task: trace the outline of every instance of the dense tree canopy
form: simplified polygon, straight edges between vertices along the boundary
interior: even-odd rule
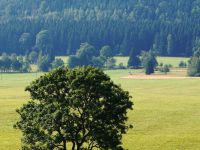
[[[125,134],[130,125],[126,125],[127,117],[127,111],[132,108],[132,103],[128,92],[124,91],[118,85],[114,84],[108,76],[104,74],[101,70],[90,67],[82,67],[84,68],[66,69],[59,68],[39,78],[25,89],[30,92],[32,101],[30,101],[17,111],[20,115],[20,120],[16,123],[15,127],[19,128],[23,133],[22,149],[27,150],[67,150],[67,144],[71,143],[71,150],[82,150],[84,149],[91,150],[95,148],[102,149],[122,149],[121,146],[122,134]]]
[[[100,49],[103,45],[109,45],[114,50],[114,54],[119,54],[128,55],[133,47],[135,49],[139,52],[143,50],[155,49],[160,55],[192,55],[192,49],[196,39],[200,37],[200,0],[151,0],[147,1],[141,0],[61,0],[50,0],[46,1],[42,0],[0,0],[0,52],[23,54],[26,51],[30,51],[35,46],[38,33],[47,31],[51,41],[51,45],[46,44],[51,47],[55,55],[75,54],[80,44],[80,43],[87,42],[93,45],[96,49]]]
[[[28,61],[29,60],[27,60],[21,56],[18,56],[15,54],[10,55],[10,56],[5,53],[4,52],[1,56],[0,54],[0,72],[29,72],[30,70],[30,65]]]
[[[108,46],[103,46],[100,51],[100,52],[93,46],[87,43],[82,43],[77,51],[76,55],[70,55],[69,59],[68,60],[68,65],[71,69],[72,68],[79,66],[91,66],[95,67],[100,68],[114,69],[116,61],[115,60],[112,56],[112,49]]]

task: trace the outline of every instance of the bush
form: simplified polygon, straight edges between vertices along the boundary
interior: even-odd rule
[[[170,65],[165,65],[167,64],[163,65],[163,66],[159,68],[159,71],[165,73],[166,75],[169,71],[170,73]]]
[[[188,69],[188,75],[191,76],[200,76],[200,58],[195,56],[191,58],[189,62]]]
[[[186,68],[187,67],[187,63],[183,61],[180,61],[179,66],[181,68]]]
[[[56,59],[51,63],[52,69],[55,69],[59,67],[63,67],[64,65],[64,61],[62,59],[58,58]]]
[[[109,58],[106,62],[105,68],[106,67],[108,69],[115,69],[116,65],[116,60],[113,58]]]
[[[126,69],[126,68],[123,63],[120,63],[117,67],[117,69]]]
[[[39,71],[41,71],[45,72],[49,71],[51,64],[49,55],[43,55],[45,56],[39,55],[37,64],[38,66]]]

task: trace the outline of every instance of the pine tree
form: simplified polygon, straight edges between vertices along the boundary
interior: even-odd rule
[[[128,62],[128,67],[135,68],[139,68],[141,63],[139,56],[138,57],[135,51],[136,50],[132,50],[130,54],[130,56]]]

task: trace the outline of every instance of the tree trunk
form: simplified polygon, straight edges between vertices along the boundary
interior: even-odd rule
[[[75,150],[75,146],[76,146],[75,142],[71,142],[73,143],[72,148],[72,150]]]
[[[66,141],[63,141],[63,150],[67,150],[66,143]]]
[[[83,144],[77,144],[77,150],[81,150],[81,145]]]

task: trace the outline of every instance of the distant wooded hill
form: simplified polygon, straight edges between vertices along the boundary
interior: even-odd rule
[[[152,49],[160,55],[179,56],[187,56],[192,54],[192,50],[195,44],[199,42],[200,32],[200,0],[0,0],[0,53],[3,52],[21,54],[29,53],[32,49],[47,51],[43,49],[44,45],[49,48],[54,55],[59,55],[74,54],[80,45],[80,43],[87,42],[91,44],[97,49],[105,45],[110,45],[116,54],[129,55],[130,51],[133,49],[139,53],[143,50],[147,50]],[[44,36],[40,39],[43,45],[39,48],[37,46],[37,34],[40,32]]]

